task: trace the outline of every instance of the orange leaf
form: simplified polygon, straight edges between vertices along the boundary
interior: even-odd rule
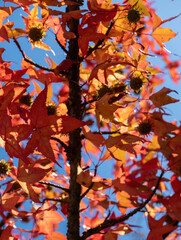
[[[157,29],[151,34],[154,39],[160,47],[164,47],[164,46],[163,42],[167,42],[171,39],[175,37],[177,34],[170,29],[169,28],[165,28],[157,27],[159,28],[155,28]]]
[[[131,207],[133,206],[130,199],[130,195],[126,192],[125,191],[121,191],[116,193],[116,197],[119,203],[119,206],[125,208]]]
[[[35,162],[34,162],[30,165],[25,165],[20,159],[19,162],[17,176],[18,180],[22,182],[25,182],[29,184],[35,183],[41,180],[50,172],[52,168],[49,164],[43,167],[42,165]]]
[[[174,19],[180,16],[181,14],[181,13],[176,16],[170,18],[162,21],[162,19],[154,12],[152,12],[153,22],[153,31],[157,28],[164,23],[165,23]]]
[[[59,232],[53,232],[51,236],[48,236],[48,240],[67,240],[66,236]]]
[[[36,217],[37,221],[35,231],[38,230],[39,234],[44,234],[49,236],[47,237],[52,237],[53,232],[54,228],[54,225],[60,223],[64,218],[58,212],[54,211],[52,207],[51,208],[48,204],[44,204],[43,207],[43,209],[38,209],[38,214],[37,212]]]
[[[87,139],[92,142],[95,146],[99,148],[100,147],[104,145],[105,141],[104,137],[100,134],[96,134],[92,133],[88,126],[84,126],[82,129],[83,133],[86,138]]]
[[[155,106],[159,108],[164,105],[166,105],[172,103],[178,102],[179,100],[173,98],[167,95],[168,94],[172,92],[178,93],[176,91],[172,90],[171,90],[168,88],[163,87],[161,90],[156,93],[151,95],[149,99],[152,101]]]
[[[10,11],[4,11],[9,9],[8,7],[8,9],[5,7],[3,7],[3,9],[0,9],[0,27],[2,27],[4,19],[8,17],[10,13],[7,13]]]

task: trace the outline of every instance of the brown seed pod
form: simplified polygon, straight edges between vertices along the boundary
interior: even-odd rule
[[[56,105],[55,105],[51,103],[46,106],[47,110],[47,114],[50,115],[55,115],[56,113]]]
[[[19,102],[26,105],[30,107],[32,103],[32,97],[28,94],[24,95],[19,99]]]
[[[150,133],[152,129],[151,124],[148,122],[141,122],[138,127],[137,130],[141,135],[146,135]]]
[[[139,77],[133,77],[132,79],[131,77],[130,83],[130,87],[135,91],[141,90],[140,89],[143,85],[143,80]]]
[[[135,9],[131,9],[128,11],[127,18],[130,23],[136,23],[140,20],[141,16],[139,11]]]
[[[38,27],[33,27],[29,29],[29,31],[28,35],[30,39],[34,42],[37,42],[42,40],[44,36],[43,31],[43,29]]]

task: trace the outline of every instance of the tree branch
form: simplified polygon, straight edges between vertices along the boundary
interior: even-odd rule
[[[62,190],[68,193],[69,193],[69,189],[62,187],[59,185],[47,182],[43,181],[39,181],[40,184],[44,184],[45,185],[54,187]]]
[[[103,223],[96,227],[90,229],[84,232],[83,233],[79,240],[83,240],[97,233],[101,233],[99,232],[105,229],[116,225],[117,224],[129,219],[130,217],[134,215],[138,212],[143,208],[146,206],[146,205],[151,199],[155,193],[159,186],[161,180],[164,173],[164,171],[163,170],[159,178],[158,179],[157,183],[154,189],[148,198],[138,207],[129,213],[120,217],[119,217],[115,219],[108,219],[110,220],[105,219],[105,221]]]
[[[21,47],[19,43],[14,36],[13,39],[15,43],[22,55],[25,61],[31,64],[31,65],[35,65],[34,66],[46,71],[50,72],[54,72],[54,69],[50,69],[42,66],[36,63],[35,63],[31,60],[26,57],[22,49],[21,48]]]

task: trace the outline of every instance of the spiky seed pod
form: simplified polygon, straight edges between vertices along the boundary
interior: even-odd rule
[[[135,9],[131,9],[129,10],[128,11],[127,18],[130,23],[136,23],[140,20],[141,16],[139,11]]]
[[[151,132],[152,128],[150,123],[148,122],[141,122],[138,127],[137,130],[141,135],[147,135]]]
[[[1,161],[0,159],[0,175],[4,175],[7,174],[10,169],[10,166],[8,162],[7,164],[3,158]]]
[[[133,77],[132,79],[131,77],[130,83],[130,87],[135,91],[141,90],[140,89],[143,85],[143,80],[139,77]]]
[[[56,113],[56,105],[55,105],[51,103],[46,106],[47,110],[47,114],[50,115],[55,115]]]
[[[24,95],[19,99],[19,102],[26,105],[30,107],[32,103],[32,97],[28,94]]]
[[[34,42],[38,42],[42,40],[44,36],[43,29],[38,27],[33,27],[29,29],[28,35],[30,39]]]

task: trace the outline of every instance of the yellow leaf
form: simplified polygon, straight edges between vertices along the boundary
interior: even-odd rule
[[[10,38],[18,36],[23,36],[27,35],[26,31],[22,29],[18,28],[17,28],[10,30],[8,33],[8,37]]]
[[[37,42],[34,44],[32,44],[36,47],[44,50],[51,51],[51,48],[46,44],[42,42]]]
[[[116,197],[119,203],[120,207],[126,208],[131,207],[132,207],[132,202],[131,204],[130,196],[127,192],[123,191],[119,192],[116,193]]]
[[[163,42],[167,42],[171,39],[175,37],[177,34],[170,29],[168,28],[164,28],[158,27],[160,28],[156,28],[156,30],[151,34],[154,39],[160,47],[164,47],[164,46]]]
[[[38,6],[37,5],[31,10],[30,15],[30,16],[32,19],[36,19],[38,14]]]
[[[52,84],[50,84],[48,85],[47,98],[47,102],[51,102],[51,97],[52,99],[53,93]]]

